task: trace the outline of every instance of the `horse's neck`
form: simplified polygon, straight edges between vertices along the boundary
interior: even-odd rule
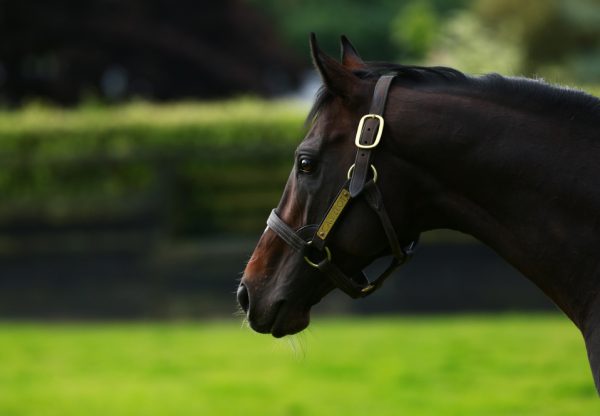
[[[480,96],[444,94],[403,89],[390,98],[390,122],[387,128],[393,138],[394,151],[402,162],[410,167],[425,191],[421,190],[420,211],[424,214],[415,220],[424,228],[450,228],[471,234],[491,247],[539,286],[573,321],[583,333],[596,387],[600,391],[600,238],[600,144],[597,130],[600,119],[598,112],[582,115],[578,113],[546,115],[542,112],[518,110],[519,106],[495,102]]]
[[[394,121],[390,127],[399,156],[415,167],[436,192],[432,193],[426,217],[421,219],[425,228],[450,228],[471,234],[491,247],[533,281],[557,303],[581,329],[600,288],[599,262],[600,232],[600,147],[592,143],[593,126],[565,117],[545,118],[538,113],[516,110],[506,103],[500,104],[479,96],[458,95],[406,90],[392,97],[389,108]]]

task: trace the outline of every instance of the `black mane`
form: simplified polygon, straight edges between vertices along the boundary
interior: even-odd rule
[[[398,75],[394,82],[421,88],[432,87],[445,89],[454,92],[479,94],[483,93],[501,102],[510,102],[512,106],[526,107],[534,100],[546,111],[553,113],[558,111],[588,115],[597,119],[600,115],[600,99],[581,90],[553,85],[539,79],[532,79],[520,77],[507,77],[494,73],[481,76],[471,76],[452,68],[440,67],[409,66],[382,62],[369,62],[365,69],[353,72],[361,79],[376,79],[385,74],[393,74]],[[314,103],[307,118],[307,123],[312,122],[320,111],[331,99],[334,95],[323,85],[317,93]]]
[[[433,67],[415,66],[411,66],[387,63],[383,62],[370,62],[365,70],[356,71],[354,72],[360,79],[375,79],[385,74],[394,74],[405,81],[411,81],[417,83],[422,83],[437,84],[441,82],[455,82],[466,81],[469,77],[463,73],[455,69],[446,67],[437,66]]]

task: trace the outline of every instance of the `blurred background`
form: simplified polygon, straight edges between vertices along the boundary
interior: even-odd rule
[[[474,74],[494,72],[532,76],[596,91],[600,80],[600,6],[594,0],[480,0],[356,1],[230,0],[212,3],[193,1],[66,1],[0,1],[0,159],[3,167],[0,176],[0,316],[47,318],[164,318],[230,316],[236,307],[232,293],[271,208],[276,206],[291,167],[293,150],[303,136],[303,121],[320,80],[310,64],[308,32],[316,31],[325,50],[338,57],[340,33],[348,35],[365,59],[429,65],[447,65]],[[338,295],[320,305],[320,310],[342,312],[443,311],[553,308],[541,293],[489,250],[463,235],[440,232],[427,235],[414,262],[401,270],[372,301],[351,302]]]
[[[324,50],[339,57],[339,35],[346,34],[366,60],[449,66],[473,74],[496,73],[537,77],[600,95],[600,3],[596,0],[375,0],[368,2],[356,0],[224,0],[220,1],[112,0],[0,0],[0,285],[0,318],[11,330],[0,331],[8,342],[19,322],[163,321],[234,319],[236,283],[263,228],[270,209],[277,204],[293,162],[293,150],[304,135],[303,122],[319,80],[309,61],[308,34],[315,31]],[[319,315],[427,314],[514,311],[555,311],[554,305],[526,279],[487,248],[467,236],[443,230],[426,234],[414,261],[396,273],[374,297],[354,302],[335,292],[316,308]],[[0,408],[22,414],[19,400],[0,395]],[[586,398],[594,394],[582,360],[583,375],[578,387]],[[305,414],[298,402],[272,414]],[[43,338],[54,332],[35,326],[29,336]],[[92,400],[86,409],[103,409]],[[250,336],[246,330],[233,344]]]

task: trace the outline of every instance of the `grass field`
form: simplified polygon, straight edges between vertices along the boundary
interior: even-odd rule
[[[600,406],[589,371],[582,339],[575,327],[559,315],[479,316],[355,319],[316,318],[308,333],[291,340],[278,340],[256,334],[234,322],[184,323],[62,324],[0,323],[0,416],[37,415],[391,415],[600,415]]]

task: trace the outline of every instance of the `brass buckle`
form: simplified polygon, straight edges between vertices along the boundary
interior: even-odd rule
[[[365,149],[371,149],[376,147],[379,143],[382,135],[384,124],[384,119],[380,115],[374,114],[367,114],[362,117],[359,123],[356,134],[355,139],[355,144],[358,148]],[[378,129],[374,143],[370,145],[365,145],[360,143],[360,139],[362,135],[362,132],[365,121],[370,118],[376,118],[379,122]]]
[[[374,284],[370,284],[362,289],[361,288],[361,293],[366,294],[370,293],[374,288],[375,290],[375,286]]]
[[[304,256],[305,261],[311,266],[315,268],[318,268],[318,264],[312,261],[307,257],[309,256]],[[330,261],[331,261],[332,257],[330,249],[326,246],[324,248],[327,260]],[[309,240],[308,245],[309,247],[312,243],[312,241],[310,241]]]

